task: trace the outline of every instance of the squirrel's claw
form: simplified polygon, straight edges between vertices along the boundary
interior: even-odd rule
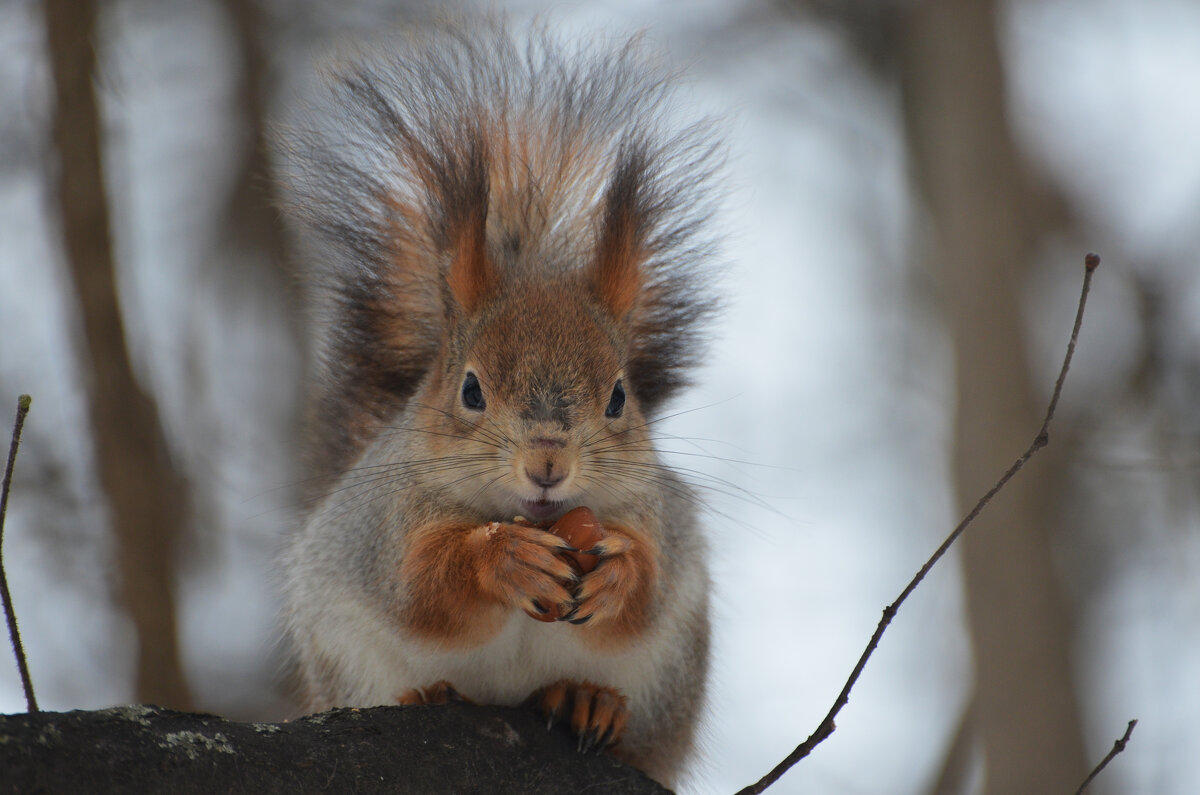
[[[538,529],[516,524],[505,524],[494,522],[479,528],[477,538],[479,554],[478,581],[483,591],[501,603],[521,609],[535,619],[554,620],[563,611],[559,607],[573,604],[571,592],[578,584],[579,578],[571,566],[558,555],[559,539]]]
[[[577,750],[581,752],[600,751],[616,745],[623,734],[628,717],[628,707],[627,698],[614,688],[570,680],[561,680],[531,695],[531,700],[547,717],[547,729],[551,728],[570,709],[569,725],[571,730],[577,737]]]
[[[601,563],[605,559],[627,552],[632,546],[632,540],[626,536],[614,533],[607,536],[588,549],[580,550],[581,554],[595,555],[601,558]]]
[[[563,712],[569,699],[569,694],[567,688],[567,681],[563,680],[533,693],[530,699],[536,707],[540,709],[547,717],[547,730],[551,729]]]
[[[564,618],[572,624],[581,625],[594,619],[603,620],[613,619],[635,605],[642,596],[638,592],[645,580],[637,556],[628,554],[633,547],[633,540],[623,535],[611,534],[584,553],[600,555],[600,560],[595,569],[583,577],[578,587],[572,593],[577,606]]]

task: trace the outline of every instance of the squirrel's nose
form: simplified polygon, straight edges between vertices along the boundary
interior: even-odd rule
[[[552,463],[547,462],[545,472],[536,472],[526,467],[525,472],[526,476],[536,485],[544,489],[550,489],[563,481],[565,475],[554,471]]]

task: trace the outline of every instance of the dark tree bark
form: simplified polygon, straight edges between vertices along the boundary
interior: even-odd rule
[[[957,409],[954,425],[953,465],[958,493],[969,498],[991,483],[1040,420],[1024,349],[1019,299],[1040,225],[1028,210],[1039,203],[1022,177],[1023,167],[1006,118],[1006,95],[993,0],[927,0],[909,5],[899,18],[899,67],[909,149],[914,175],[934,222],[933,253],[940,273],[955,350]],[[987,793],[1072,792],[1088,768],[1083,748],[1070,655],[1072,628],[1053,564],[1051,541],[1058,471],[1053,454],[1038,461],[1027,476],[1011,483],[961,545],[969,624],[975,661],[975,685],[971,723],[986,755]]]
[[[89,398],[89,414],[99,481],[107,499],[116,545],[121,600],[137,631],[136,698],[184,709],[191,703],[178,655],[171,551],[185,524],[185,487],[171,459],[154,400],[138,382],[132,370],[119,303],[102,158],[102,126],[93,84],[96,63],[94,44],[97,4],[92,0],[42,0],[55,97],[54,139],[58,160],[56,193],[66,257],[77,296],[82,338],[79,342],[80,363]]]
[[[41,713],[0,717],[0,793],[58,792],[207,794],[216,792],[279,793],[521,793],[527,795],[592,792],[607,795],[663,795],[668,792],[640,772],[607,755],[577,753],[575,738],[562,726],[548,732],[543,719],[531,710],[454,704],[442,706],[341,709],[278,724],[235,723],[212,716],[177,713],[152,707],[128,706],[93,712]]]

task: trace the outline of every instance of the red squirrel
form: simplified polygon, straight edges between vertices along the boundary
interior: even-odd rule
[[[319,495],[282,555],[286,632],[293,647],[307,709],[438,702],[457,697],[481,704],[531,704],[577,733],[581,749],[605,749],[670,787],[693,750],[709,664],[709,574],[694,492],[656,451],[656,424],[665,403],[688,383],[715,307],[712,212],[722,149],[706,120],[681,125],[673,119],[673,82],[634,39],[614,49],[565,45],[543,30],[520,39],[501,22],[441,26],[332,60],[325,96],[280,135],[288,209],[313,263],[306,277],[314,305],[315,393],[310,414]],[[591,548],[580,550],[546,529],[580,506],[591,509],[604,534]]]

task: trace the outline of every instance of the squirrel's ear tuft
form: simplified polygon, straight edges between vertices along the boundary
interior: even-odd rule
[[[472,142],[461,155],[459,162],[447,162],[441,175],[445,241],[451,256],[446,281],[454,300],[468,313],[474,312],[497,287],[499,279],[488,251],[487,238],[487,223],[489,200],[488,162],[482,136],[478,134],[468,139]]]
[[[497,282],[495,270],[487,251],[485,221],[477,225],[471,225],[461,231],[454,245],[452,257],[446,280],[455,301],[468,313],[474,312],[493,291]]]
[[[627,142],[621,146],[616,167],[604,193],[595,254],[589,274],[595,294],[614,317],[623,318],[629,313],[642,287],[642,265],[646,257],[647,209],[644,205],[649,157],[643,145]]]

